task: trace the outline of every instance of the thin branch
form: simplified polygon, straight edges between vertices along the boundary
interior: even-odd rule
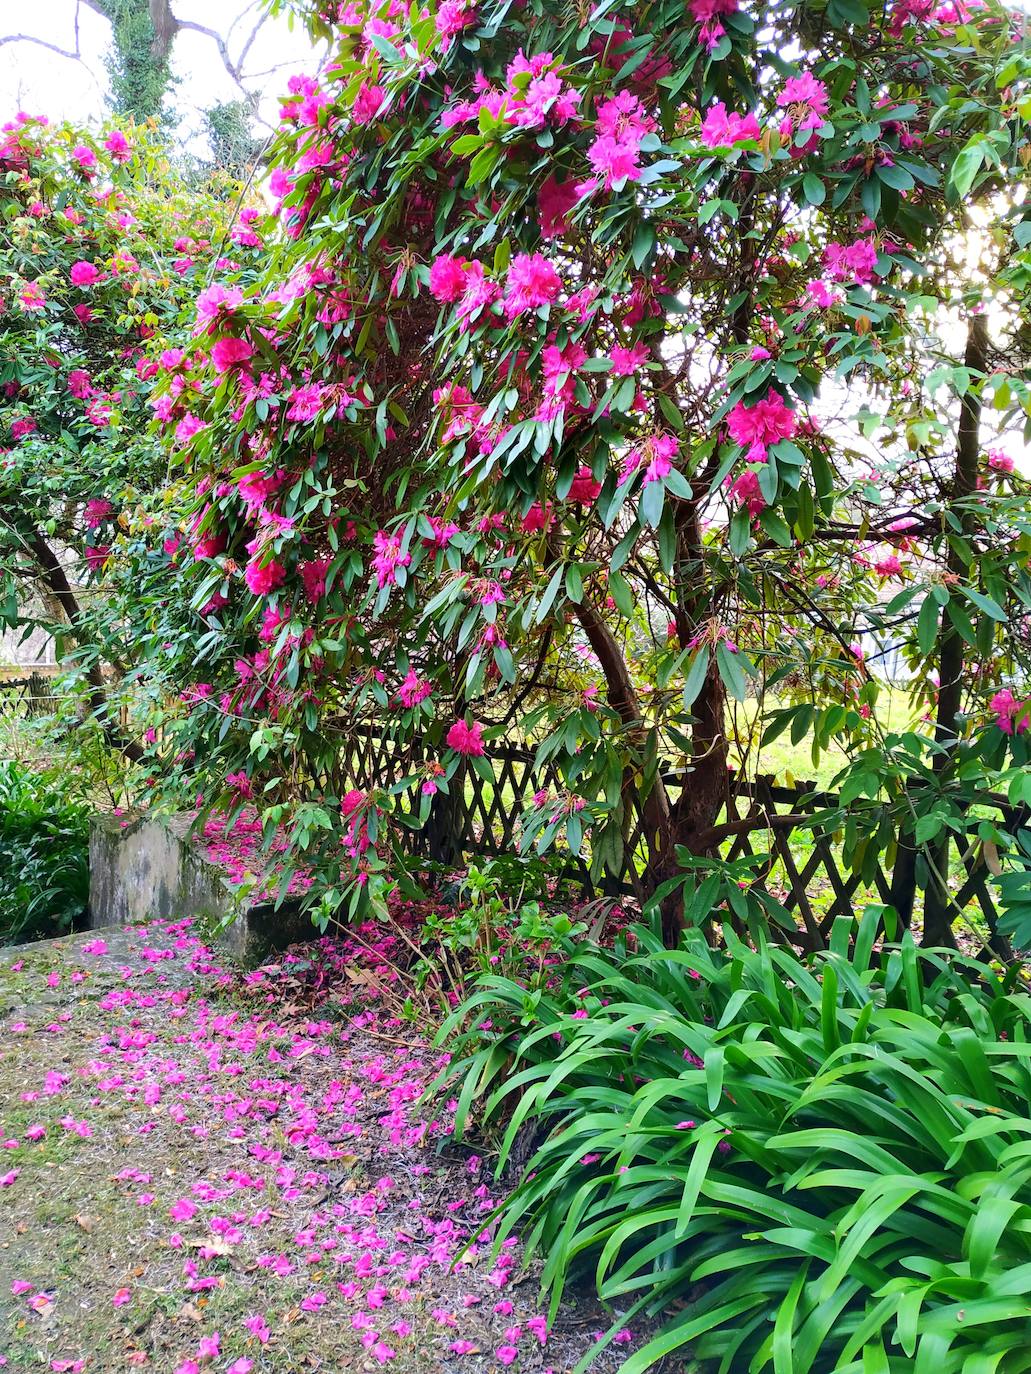
[[[242,87],[239,69],[234,65],[224,38],[215,30],[194,21],[176,20],[178,29],[196,32],[211,39],[215,44],[226,70],[236,83]]]
[[[67,59],[81,62],[82,58],[78,46],[78,40],[74,50],[70,51],[62,48],[57,45],[32,35],[24,34],[0,35],[0,46],[22,42],[39,46]]]

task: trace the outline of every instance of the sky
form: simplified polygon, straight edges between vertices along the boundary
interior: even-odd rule
[[[84,122],[101,118],[106,112],[107,76],[103,58],[111,35],[107,22],[74,0],[0,0],[0,39],[14,33],[30,35],[73,52],[77,12],[81,61],[68,60],[35,44],[20,42],[0,46],[0,123],[19,109],[60,121]],[[200,143],[201,110],[238,97],[242,93],[225,70],[213,40],[191,31],[179,32],[173,46],[173,75],[181,80],[173,101],[182,118],[180,136],[193,152],[206,152]],[[320,56],[299,28],[291,31],[285,17],[266,20],[247,57],[244,73],[246,88],[260,92],[259,119],[272,126],[277,120],[278,97],[291,73],[316,71]],[[180,20],[197,22],[228,36],[230,53],[236,61],[262,7],[251,0],[174,0],[173,11]]]

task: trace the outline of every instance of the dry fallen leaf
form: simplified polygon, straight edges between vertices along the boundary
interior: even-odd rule
[[[208,1236],[199,1238],[187,1239],[184,1243],[188,1246],[194,1248],[205,1248],[211,1251],[214,1255],[223,1256],[228,1256],[233,1253],[234,1247],[222,1238],[215,1236]]]

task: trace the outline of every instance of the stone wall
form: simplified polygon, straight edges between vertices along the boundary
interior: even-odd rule
[[[255,958],[298,939],[310,938],[314,931],[309,920],[300,913],[296,903],[285,902],[277,911],[271,902],[251,903],[236,896],[216,866],[207,861],[189,837],[189,817],[124,817],[100,815],[91,821],[89,849],[91,927],[119,925],[152,918],[195,918],[241,958]]]

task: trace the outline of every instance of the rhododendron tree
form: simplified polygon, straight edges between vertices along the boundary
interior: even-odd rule
[[[923,847],[914,882],[931,882],[935,847],[971,795],[1026,758],[1025,715],[993,695],[1020,680],[1028,537],[1022,431],[1030,410],[1026,313],[1031,227],[1025,207],[1029,51],[1024,17],[1001,7],[831,0],[792,8],[730,1],[622,6],[484,3],[413,7],[332,2],[306,6],[308,22],[334,53],[323,79],[292,81],[270,156],[278,226],[260,283],[229,274],[197,303],[197,347],[169,366],[157,410],[179,471],[195,483],[194,516],[175,533],[167,573],[195,627],[154,660],[175,701],[162,746],[166,787],[213,802],[242,768],[271,826],[290,819],[299,851],[324,874],[330,905],[355,870],[360,893],[383,865],[399,798],[385,788],[340,811],[340,765],[363,722],[386,729],[422,795],[423,820],[475,769],[489,777],[492,742],[528,739],[560,773],[563,787],[536,796],[525,829],[541,845],[588,842],[595,873],[619,868],[638,805],[645,829],[644,893],[662,891],[668,934],[679,922],[676,880],[685,854],[705,857],[748,824],[724,817],[743,743],[730,737],[727,703],[757,693],[762,723],[850,753],[843,796],[859,803],[847,841],[851,861]],[[881,722],[870,634],[888,633],[911,665],[925,724],[893,737]],[[662,780],[660,760],[686,780],[678,796]]]
[[[92,713],[130,757],[141,757],[140,745],[115,727],[108,689],[138,658],[148,519],[141,505],[163,486],[168,457],[147,433],[152,418],[151,389],[160,367],[182,354],[170,341],[211,270],[242,272],[260,253],[260,240],[245,212],[233,229],[230,210],[240,193],[236,184],[189,185],[171,165],[153,130],[111,127],[92,134],[22,114],[0,129],[0,171],[3,187],[0,257],[0,564],[8,625],[50,631],[86,681]],[[112,558],[113,548],[133,540],[138,556],[132,566]],[[174,488],[161,493],[159,506],[174,500]]]

